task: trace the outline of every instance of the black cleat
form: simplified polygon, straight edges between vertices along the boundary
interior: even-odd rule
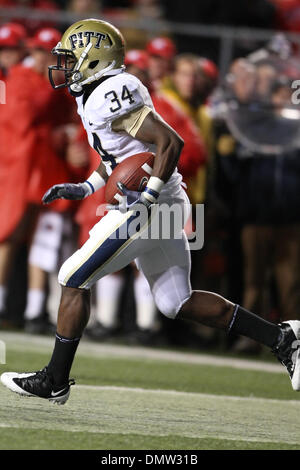
[[[272,352],[278,359],[286,368],[289,374],[292,384],[293,389],[296,391],[300,391],[300,321],[294,320],[284,322],[279,325],[282,333],[281,337],[277,345],[273,348]]]
[[[39,371],[31,373],[25,373],[7,372],[2,374],[0,378],[2,383],[12,391],[24,396],[31,397],[37,397],[47,399],[52,403],[65,404],[69,397],[70,393],[70,386],[75,384],[75,380],[71,379],[65,384],[58,387],[54,385],[53,380],[46,367]]]

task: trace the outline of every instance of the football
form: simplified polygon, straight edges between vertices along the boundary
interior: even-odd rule
[[[129,190],[136,191],[142,191],[146,186],[153,169],[154,159],[155,155],[150,152],[143,152],[127,158],[116,166],[108,180],[105,187],[105,199],[108,204],[114,205],[120,203],[120,197],[122,194],[116,185],[120,180]]]

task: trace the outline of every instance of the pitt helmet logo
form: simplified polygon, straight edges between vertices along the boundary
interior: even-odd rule
[[[91,38],[96,38],[95,48],[100,49],[101,43],[103,40],[108,39],[111,45],[111,41],[108,35],[103,33],[90,31],[85,31],[87,32],[83,32],[75,33],[69,36],[69,40],[71,45],[71,49],[73,50],[77,47],[79,48],[83,48],[87,46],[91,41]],[[105,47],[109,47],[111,46],[107,46]]]

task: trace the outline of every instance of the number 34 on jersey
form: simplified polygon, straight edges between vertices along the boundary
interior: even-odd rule
[[[98,152],[102,160],[107,167],[108,174],[122,160],[134,154],[154,150],[148,145],[138,140],[133,136],[126,132],[116,132],[113,127],[121,121],[127,119],[131,114],[144,107],[146,107],[154,110],[151,98],[147,89],[137,78],[130,74],[123,72],[111,77],[110,77],[98,85],[89,96],[84,104],[82,96],[77,97],[78,112],[88,135],[89,144]]]

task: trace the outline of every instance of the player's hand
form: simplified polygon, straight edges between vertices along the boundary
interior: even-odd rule
[[[121,192],[126,198],[126,203],[127,207],[129,207],[139,202],[140,198],[142,193],[139,191],[134,191],[127,189],[127,188],[123,183],[119,182],[118,181],[117,186],[118,188]]]
[[[129,190],[123,183],[119,182],[118,181],[117,185],[122,194],[127,198],[123,200],[125,202],[118,205],[108,205],[107,208],[110,209],[115,209],[124,210],[128,209],[133,210],[135,205],[142,204],[148,209],[152,204],[144,197],[143,192]]]
[[[44,204],[48,204],[58,199],[81,200],[90,195],[90,191],[88,185],[83,183],[74,184],[70,183],[61,184],[55,185],[48,190],[43,196],[42,200]]]

